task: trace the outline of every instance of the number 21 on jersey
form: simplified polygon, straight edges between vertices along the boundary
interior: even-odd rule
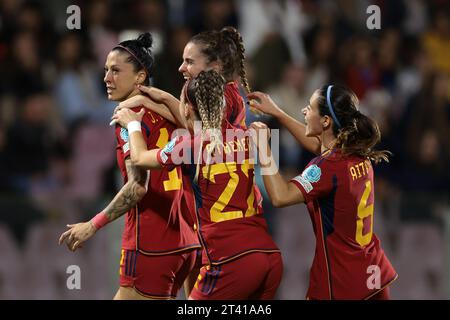
[[[247,209],[244,216],[243,210],[229,211],[224,211],[224,209],[229,203],[239,183],[239,176],[237,172],[237,164],[234,162],[227,163],[219,163],[203,167],[203,176],[215,184],[215,176],[221,174],[229,174],[230,178],[227,185],[219,197],[210,210],[211,222],[218,222],[240,218],[253,216],[256,212],[254,205],[254,186],[252,186],[251,191],[247,198]],[[249,175],[249,171],[254,169],[254,165],[250,164],[248,160],[245,160],[242,164],[240,169],[248,179]]]

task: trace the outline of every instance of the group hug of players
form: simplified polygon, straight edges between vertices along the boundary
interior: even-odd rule
[[[244,67],[244,48],[241,36],[235,28],[227,27],[219,31],[206,31],[193,36],[184,48],[180,70],[186,81],[179,98],[149,85],[154,65],[151,34],[145,33],[134,40],[123,41],[111,50],[106,59],[104,80],[109,100],[120,102],[112,118],[115,124],[117,160],[125,183],[107,207],[89,221],[70,225],[58,240],[74,252],[99,229],[125,214],[120,265],[120,286],[114,299],[174,299],[183,285],[187,298],[197,300],[274,299],[283,275],[282,254],[268,231],[262,208],[262,196],[255,182],[254,152],[258,155],[260,169],[277,167],[269,146],[270,132],[265,123],[255,122],[246,127],[246,106],[275,117],[305,149],[317,155],[298,176],[286,181],[276,169],[262,175],[266,190],[274,206],[281,207],[304,202],[309,211],[316,238],[316,247],[306,299],[389,299],[389,285],[398,277],[373,231],[374,195],[374,177],[372,164],[387,159],[388,152],[372,149],[381,138],[377,123],[358,111],[358,101],[354,93],[341,85],[327,85],[314,91],[307,106],[298,110],[305,115],[305,125],[289,116],[264,93],[250,91]],[[374,277],[368,270],[378,270]],[[194,128],[201,122],[200,131]]]

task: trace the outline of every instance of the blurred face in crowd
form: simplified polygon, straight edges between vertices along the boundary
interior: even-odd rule
[[[326,117],[321,116],[319,110],[318,97],[319,99],[319,90],[316,90],[310,99],[309,105],[308,105],[301,110],[305,118],[306,128],[306,136],[311,137],[315,136],[319,136],[323,131],[323,121]]]
[[[136,86],[143,83],[145,80],[146,74],[143,70],[136,72],[132,63],[126,62],[130,54],[117,50],[113,50],[108,54],[105,66],[105,73],[104,80],[107,90],[108,99],[114,101],[123,101],[139,93],[139,91]]]
[[[183,62],[179,68],[179,72],[183,74],[185,80],[191,79],[196,77],[201,71],[211,69],[215,69],[216,71],[220,71],[220,66],[218,62],[209,63],[207,58],[201,51],[201,45],[190,42],[184,47],[183,58]]]

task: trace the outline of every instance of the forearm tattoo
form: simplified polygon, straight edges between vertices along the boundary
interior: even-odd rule
[[[128,177],[128,181],[122,188],[106,208],[105,212],[111,222],[124,214],[134,207],[141,199],[143,195],[142,191],[145,187],[147,172],[137,168],[132,165],[130,160],[126,158],[125,163]]]

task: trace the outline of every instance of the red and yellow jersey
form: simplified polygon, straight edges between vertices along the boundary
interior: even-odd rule
[[[203,264],[215,265],[227,262],[252,252],[278,252],[279,250],[268,232],[266,222],[262,210],[262,199],[257,188],[255,188],[254,173],[254,164],[250,161],[249,138],[244,136],[244,130],[232,129],[238,134],[231,138],[225,136],[208,163],[203,160],[199,166],[197,165],[200,146],[203,155],[207,155],[211,146],[209,141],[200,143],[200,137],[178,137],[173,140],[163,149],[158,152],[158,161],[164,166],[171,168],[176,165],[185,164],[182,169],[191,182],[191,186],[194,191],[197,207],[198,233],[204,249],[203,254]],[[198,171],[198,180],[194,179]]]
[[[246,129],[246,122],[245,124],[246,117],[246,109],[244,100],[239,92],[239,84],[235,81],[233,82],[228,82],[225,86],[224,95],[226,103],[226,108],[225,112],[224,121],[233,127]]]
[[[181,251],[200,246],[198,238],[194,229],[195,219],[195,202],[191,191],[187,192],[183,189],[181,168],[164,169],[158,170],[150,170],[150,175],[147,193],[137,206],[129,211],[126,216],[126,221],[122,239],[122,249],[137,250],[145,254],[155,255]],[[161,148],[165,146],[169,140],[171,134],[175,130],[175,126],[158,114],[148,111],[144,116],[141,123],[142,133],[149,149]],[[128,130],[116,125],[116,135],[118,143],[116,149],[118,162],[125,183],[128,181],[125,160],[130,154]],[[138,111],[141,109],[136,107],[133,111]]]
[[[297,176],[291,180],[300,190],[306,199],[306,204],[311,217],[316,237],[316,247],[314,261],[311,269],[309,290],[307,295],[309,299],[364,299],[372,296],[395,280],[398,276],[380,245],[380,241],[373,232],[374,194],[374,177],[372,165],[369,160],[354,156],[344,156],[339,149],[334,149],[325,152],[311,161],[301,175]]]

